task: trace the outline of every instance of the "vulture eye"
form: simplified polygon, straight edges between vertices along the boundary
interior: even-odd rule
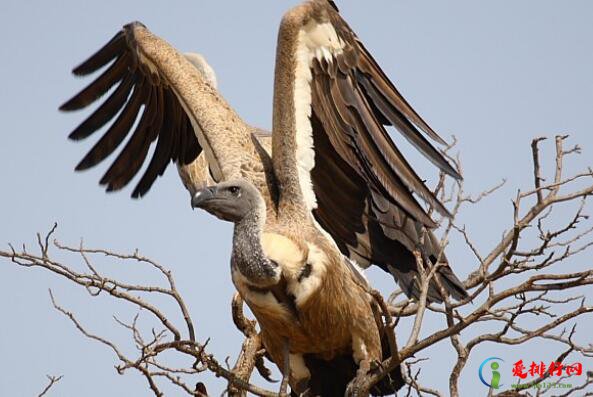
[[[236,195],[240,190],[241,189],[237,186],[231,186],[230,188],[229,186],[229,190],[232,194]]]

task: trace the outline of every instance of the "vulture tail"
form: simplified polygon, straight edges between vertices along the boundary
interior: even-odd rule
[[[344,396],[349,383],[355,376],[358,368],[353,359],[351,354],[345,354],[335,357],[329,361],[316,357],[312,354],[308,354],[304,356],[306,365],[312,375],[309,381],[309,393],[314,396],[330,397],[337,396]],[[387,375],[376,385],[371,390],[371,395],[376,396],[393,396],[405,383],[401,372],[401,368],[399,365]],[[388,359],[391,355],[388,341],[385,335],[382,335],[381,342],[382,342],[383,360]],[[298,395],[293,392],[291,396],[295,397]]]

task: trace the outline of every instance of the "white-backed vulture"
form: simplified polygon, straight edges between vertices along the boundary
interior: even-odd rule
[[[359,365],[363,374],[390,354],[386,341],[380,311],[363,276],[315,225],[310,211],[299,205],[286,205],[271,228],[266,218],[266,203],[259,191],[248,180],[230,180],[197,191],[192,200],[192,207],[202,208],[220,218],[235,223],[231,261],[231,271],[233,283],[256,317],[261,329],[262,341],[271,358],[283,372],[288,371],[289,383],[294,394],[317,396],[344,396],[349,382],[354,378]],[[404,384],[398,367],[377,387],[371,391],[376,395],[393,394]],[[287,359],[289,368],[283,366]]]
[[[436,263],[440,248],[431,232],[421,240],[421,229],[436,226],[414,196],[418,196],[441,214],[449,214],[410,166],[387,133],[385,126],[392,125],[435,165],[453,177],[460,177],[425,136],[444,142],[405,101],[337,11],[333,1],[311,0],[289,11],[282,20],[278,40],[275,77],[271,158],[259,130],[246,124],[217,92],[200,60],[188,59],[139,23],[128,24],[105,46],[73,71],[84,76],[105,67],[102,75],[60,108],[64,110],[82,109],[118,85],[97,110],[69,135],[72,139],[84,139],[115,118],[107,131],[77,166],[77,171],[94,166],[116,150],[133,128],[131,136],[100,182],[110,191],[122,189],[139,172],[154,141],[155,150],[131,196],[142,197],[171,161],[177,162],[188,191],[196,191],[200,185],[188,165],[209,182],[241,181],[254,186],[264,203],[265,217],[260,240],[267,258],[294,272],[282,272],[285,284],[298,279],[303,271],[310,273],[303,284],[295,282],[292,292],[296,312],[290,316],[290,302],[268,290],[267,281],[260,284],[235,271],[233,281],[262,324],[267,349],[275,363],[281,363],[284,339],[288,339],[294,363],[291,367],[291,385],[297,390],[314,384],[309,368],[342,359],[366,362],[380,359],[383,353],[371,301],[342,254],[364,267],[374,263],[394,275],[408,295],[418,296],[417,264],[412,251],[422,242],[426,261]],[[443,257],[439,275],[447,292],[458,299],[467,295]],[[441,300],[437,288],[432,284],[428,294],[431,301]]]
[[[449,214],[416,174],[386,132],[385,127],[391,125],[443,171],[457,178],[458,174],[424,136],[442,143],[441,139],[402,97],[340,15],[334,3],[327,0],[312,0],[288,12],[282,21],[278,40],[275,90],[274,131],[295,127],[299,133],[285,142],[276,141],[272,160],[280,167],[285,158],[297,158],[299,186],[286,186],[296,195],[302,195],[322,230],[328,233],[343,253],[363,267],[374,264],[391,273],[407,295],[417,297],[419,292],[416,261],[412,251],[421,243],[429,261],[436,262],[440,251],[435,237],[430,232],[422,241],[421,228],[436,226],[415,198],[416,194],[442,214]],[[97,110],[70,134],[70,139],[79,140],[87,137],[115,118],[108,130],[76,167],[79,171],[95,166],[118,148],[130,132],[139,113],[141,119],[125,146],[100,181],[109,191],[122,189],[139,172],[148,155],[151,144],[157,141],[151,159],[132,193],[133,197],[143,197],[172,160],[181,167],[186,186],[190,192],[203,184],[192,179],[191,169],[215,182],[243,177],[255,184],[266,201],[270,220],[276,217],[277,189],[271,166],[261,156],[269,138],[261,138],[259,130],[245,123],[190,61],[138,22],[126,26],[99,51],[72,71],[77,75],[87,75],[107,66],[97,79],[60,108],[67,111],[85,108],[117,84],[116,88]],[[442,255],[439,276],[449,294],[458,299],[467,294]],[[429,300],[440,301],[440,295],[431,284]],[[287,111],[281,119],[280,105]]]

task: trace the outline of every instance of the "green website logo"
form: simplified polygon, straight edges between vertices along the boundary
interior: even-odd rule
[[[493,389],[497,389],[504,385],[500,384],[501,377],[500,370],[500,365],[498,361],[503,362],[505,361],[500,358],[496,357],[489,357],[481,363],[478,373],[480,379],[482,383],[488,387]],[[484,376],[484,372],[490,372],[490,382],[487,382]],[[485,365],[490,371],[484,369]]]

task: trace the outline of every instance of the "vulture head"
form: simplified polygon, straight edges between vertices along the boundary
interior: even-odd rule
[[[253,184],[245,180],[234,180],[224,182],[198,190],[193,196],[191,200],[192,208],[200,208],[214,215],[220,219],[231,222],[237,223],[248,217],[261,215],[265,208],[265,203],[260,193]]]

